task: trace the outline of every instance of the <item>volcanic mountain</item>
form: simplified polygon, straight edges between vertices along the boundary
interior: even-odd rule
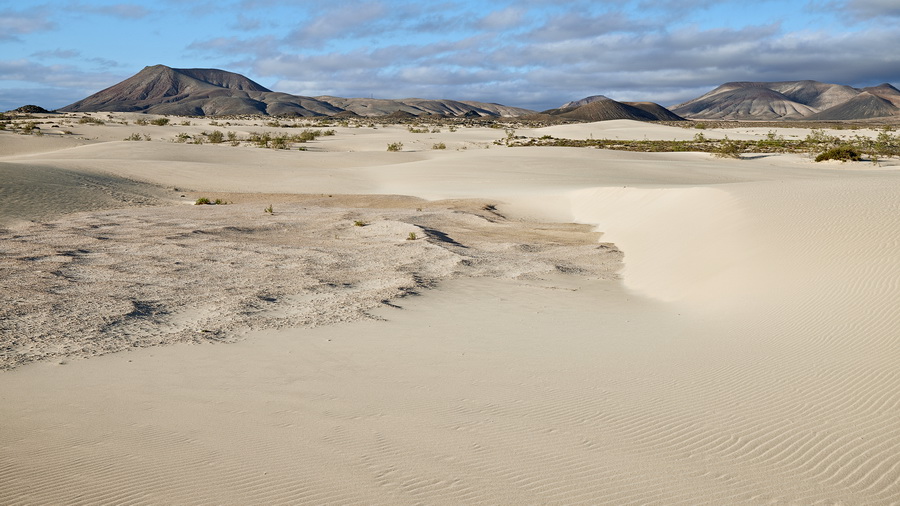
[[[518,116],[535,113],[529,110],[487,103],[446,100],[403,99],[389,100],[329,97],[308,97],[275,92],[239,74],[216,69],[175,69],[160,64],[146,68],[128,79],[58,110],[62,112],[93,112],[98,111],[139,112],[190,116],[254,114],[296,116],[330,116],[348,111],[363,116],[380,116],[402,111],[418,116],[424,114],[494,116]]]
[[[545,111],[542,114],[574,121],[599,121],[619,119],[627,119],[641,121],[683,121],[684,119],[658,104],[650,102],[619,102],[600,95],[596,95],[565,104],[562,108]]]
[[[886,83],[875,87],[859,89],[844,85],[805,81],[768,82],[732,82],[724,84],[700,97],[672,107],[672,112],[691,119],[724,120],[796,120],[803,119],[826,120],[851,120],[900,116],[900,91]]]

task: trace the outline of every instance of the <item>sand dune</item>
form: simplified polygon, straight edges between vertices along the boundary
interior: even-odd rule
[[[0,166],[17,184],[2,187],[19,202],[3,209],[3,306],[23,309],[0,320],[8,364],[27,363],[0,375],[0,503],[551,504],[896,504],[899,496],[900,334],[899,163],[817,164],[798,154],[723,160],[696,153],[624,153],[590,149],[490,147],[491,128],[424,134],[381,128],[342,130],[303,153],[251,148],[110,140],[53,152],[9,149]],[[675,138],[690,130],[624,122],[550,127],[569,134]],[[200,194],[234,201],[227,206],[188,206]],[[385,139],[401,140],[407,152],[385,153]],[[435,140],[458,143],[459,149],[429,150]],[[35,201],[43,191],[59,206]],[[274,202],[275,216],[263,212],[261,204]],[[766,135],[750,128],[740,135]]]

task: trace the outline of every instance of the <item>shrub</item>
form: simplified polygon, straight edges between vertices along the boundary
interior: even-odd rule
[[[360,220],[355,220],[354,222],[354,226],[359,227],[363,227],[368,225],[368,223],[364,221]]]
[[[417,234],[414,232],[410,232],[406,239],[406,240],[413,241],[417,239]]]
[[[124,139],[126,141],[139,141],[144,140],[148,141],[152,139],[151,138],[145,134],[146,135],[142,135],[138,133],[132,133],[132,134]]]
[[[396,142],[392,143],[387,144],[387,151],[392,152],[397,152],[401,151],[403,147],[403,143],[401,142]]]
[[[195,201],[195,205],[206,205],[211,204],[211,202],[209,198],[205,197],[200,197]]]
[[[840,160],[841,162],[852,161],[861,161],[861,154],[854,146],[848,145],[843,145],[826,150],[815,157],[815,161],[819,162],[827,160]]]
[[[271,148],[276,149],[290,149],[288,144],[289,138],[285,135],[281,135],[274,137],[271,141]]]
[[[269,206],[265,208],[264,212],[270,214],[274,214],[273,206],[270,204]]]
[[[141,118],[137,120],[136,119],[135,124],[143,126],[150,124],[148,120],[144,118]]]
[[[180,133],[175,136],[174,141],[174,142],[179,143],[184,143],[191,139],[190,135],[186,133]]]
[[[224,135],[220,130],[215,130],[207,135],[209,142],[217,144],[224,142]]]
[[[741,151],[739,145],[735,142],[731,140],[726,136],[724,140],[720,142],[716,148],[712,152],[716,157],[725,158],[733,158],[737,159],[741,158]]]
[[[442,150],[446,149],[446,147],[445,143],[441,142],[433,144],[432,149],[438,150]]]
[[[168,125],[170,121],[169,118],[157,118],[149,122],[153,125],[159,126],[163,126]]]
[[[104,125],[105,123],[104,121],[99,119],[87,116],[79,118],[79,124],[91,124]]]

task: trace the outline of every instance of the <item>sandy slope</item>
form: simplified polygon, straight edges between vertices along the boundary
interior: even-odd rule
[[[34,301],[33,309],[6,322],[39,322],[24,336],[35,356],[55,357],[0,374],[0,503],[447,503],[673,504],[796,503],[893,504],[900,498],[900,393],[900,311],[898,164],[815,164],[797,155],[722,161],[695,153],[657,154],[609,152],[588,149],[488,147],[492,129],[416,134],[390,128],[342,130],[305,153],[155,142],[99,142],[52,153],[9,148],[0,164],[19,186],[2,188],[27,208],[35,181],[62,199],[58,211],[87,211],[46,225],[9,217],[2,248],[5,272],[23,276],[3,293]],[[188,308],[168,315],[131,305],[117,328],[140,342],[198,327],[198,310],[227,335],[239,328],[263,329],[228,344],[170,345],[77,360],[68,357],[121,348],[123,337],[90,327],[91,301],[107,300],[109,309],[129,298]],[[637,138],[682,134],[680,129],[612,122],[578,127],[589,135],[626,131]],[[89,211],[70,187],[87,177],[102,178],[103,185],[76,190],[106,195],[114,211]],[[198,208],[180,205],[203,193],[237,201],[230,206]],[[384,297],[441,281],[418,297],[392,300],[403,309],[378,304]],[[45,272],[69,275],[66,287],[47,287],[34,266],[52,264]],[[393,197],[344,196],[342,192],[475,200],[430,203]],[[65,314],[85,324],[56,328],[57,348],[36,329],[53,328]],[[625,254],[619,280],[606,279],[619,260],[613,248],[596,249],[596,241],[611,241]],[[295,328],[311,309],[328,326]],[[574,226],[545,224],[548,220],[596,225],[602,237]],[[420,151],[384,153],[388,138]],[[220,334],[210,332],[170,340],[213,342]],[[427,239],[409,242],[401,238],[412,226]],[[259,212],[260,202],[275,202],[276,216]],[[439,140],[467,149],[428,150]],[[186,293],[184,287],[199,284],[208,292]],[[122,204],[137,193],[151,200]],[[260,286],[281,292],[260,297]]]

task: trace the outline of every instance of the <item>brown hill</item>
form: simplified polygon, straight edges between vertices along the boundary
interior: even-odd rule
[[[639,121],[677,121],[683,119],[657,104],[643,102],[639,103],[623,103],[604,97],[594,96],[592,100],[588,101],[582,105],[545,111],[541,114],[552,117],[574,121],[585,121],[589,122],[622,119],[627,119]],[[579,103],[583,101],[577,101],[569,103]]]
[[[843,103],[807,117],[806,119],[813,120],[833,121],[842,120],[851,120],[875,118],[880,118],[900,115],[900,109],[884,98],[875,95],[868,92],[864,92]]]
[[[689,119],[728,120],[794,120],[798,119],[843,120],[863,119],[898,115],[895,111],[875,98],[879,98],[894,106],[900,106],[900,91],[887,83],[873,88],[857,89],[849,86],[807,80],[801,81],[767,82],[732,82],[724,84],[698,98],[673,106],[672,111]]]
[[[610,100],[609,98],[603,95],[593,95],[574,101],[568,102],[559,107],[559,109],[565,109],[577,107],[581,106],[586,105],[592,102],[604,100]]]
[[[768,120],[800,118],[813,114],[815,110],[810,107],[792,100],[783,94],[756,83],[727,83],[698,98],[673,107],[672,111],[681,116],[692,119],[749,120]]]
[[[884,83],[877,86],[864,88],[861,90],[867,92],[891,102],[894,106],[900,107],[900,90],[887,83]]]
[[[659,104],[652,102],[624,102],[624,104],[640,109],[654,116],[659,121],[684,121],[685,119]]]
[[[187,115],[285,114],[305,116],[332,114],[341,111],[332,106],[314,99],[273,92],[241,75],[216,69],[173,69],[161,64],[145,68],[135,76],[59,110],[65,112],[115,111],[125,112],[136,111],[158,114]]]

